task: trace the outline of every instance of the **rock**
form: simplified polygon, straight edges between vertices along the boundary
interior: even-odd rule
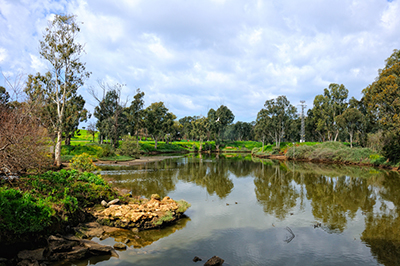
[[[67,240],[63,238],[54,236],[50,236],[47,240],[48,244],[48,249],[50,253],[58,253],[67,251],[71,251],[73,247],[78,245],[80,243],[77,241],[73,241]]]
[[[224,260],[216,256],[214,256],[208,260],[204,265],[205,266],[219,266],[223,264]]]
[[[132,228],[131,231],[136,234],[139,233],[139,229],[137,228]]]
[[[74,228],[75,233],[79,235],[83,238],[86,238],[99,237],[105,232],[102,226],[97,222],[92,222],[88,223],[80,224],[78,227]]]
[[[107,207],[107,203],[104,199],[103,201],[102,199],[101,204],[103,207]]]
[[[118,198],[116,199],[115,199],[107,203],[106,207],[108,207],[112,205],[114,205],[120,201]]]
[[[193,258],[194,263],[195,262],[202,261],[202,259],[196,256]]]
[[[44,258],[43,254],[45,249],[43,248],[39,248],[41,249],[29,250],[24,250],[19,252],[17,256],[19,260],[24,260],[39,261],[44,260]]]
[[[125,244],[121,243],[115,243],[113,247],[118,250],[126,250],[127,248]]]
[[[30,262],[32,261],[25,259],[27,260],[23,260],[18,263],[17,266],[40,266],[38,261]]]
[[[131,242],[130,239],[126,239],[122,242],[125,244],[129,244],[127,243]]]

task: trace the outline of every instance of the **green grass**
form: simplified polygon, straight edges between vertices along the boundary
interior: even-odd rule
[[[297,145],[294,147],[289,147],[286,151],[286,155],[288,158],[303,159],[328,160],[337,162],[360,163],[365,163],[377,165],[391,165],[384,157],[378,154],[372,150],[368,148],[364,148],[356,147],[351,148],[348,143],[334,142],[324,142],[316,144],[308,145]]]

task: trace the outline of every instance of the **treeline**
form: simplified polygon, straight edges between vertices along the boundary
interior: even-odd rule
[[[101,89],[91,88],[90,93],[98,102],[93,114],[97,122],[88,124],[87,129],[93,136],[99,131],[99,143],[110,142],[115,149],[124,136],[136,136],[136,143],[142,137],[151,137],[155,142],[155,149],[159,140],[167,141],[181,139],[200,140],[200,150],[203,140],[214,140],[218,148],[223,140],[256,140],[265,143],[276,143],[277,148],[282,141],[298,142],[300,140],[301,118],[296,107],[290,103],[285,95],[266,101],[263,108],[259,111],[254,122],[234,122],[235,116],[227,106],[222,105],[216,110],[210,109],[206,116],[187,116],[179,119],[161,102],[154,102],[144,109],[144,92],[138,89],[130,102],[121,100],[121,91],[125,84],[109,84],[99,81],[97,86]],[[29,131],[36,132],[43,128],[54,144],[54,165],[61,166],[61,142],[65,139],[65,144],[69,146],[71,138],[79,131],[79,124],[92,116],[84,107],[85,101],[77,91],[91,74],[85,68],[85,63],[81,62],[81,55],[84,51],[83,46],[75,40],[80,30],[73,15],[56,15],[47,28],[40,44],[40,56],[50,65],[50,71],[43,74],[29,75],[24,88],[25,100],[10,102],[10,97],[5,87],[0,87],[1,120],[0,152],[4,158],[10,155],[5,155],[15,143],[13,135],[24,134],[29,137]],[[343,84],[331,84],[315,97],[313,104],[304,118],[305,141],[345,141],[363,147],[369,147],[382,154],[392,161],[400,161],[400,51],[394,50],[393,54],[387,59],[385,67],[378,71],[378,76],[373,83],[363,90],[363,97],[359,100],[354,98],[348,99],[348,91]],[[20,126],[32,125],[32,130],[20,128],[12,122],[11,116],[25,116],[24,121]],[[32,138],[31,144],[44,143],[42,138]],[[100,97],[95,91],[102,91]]]

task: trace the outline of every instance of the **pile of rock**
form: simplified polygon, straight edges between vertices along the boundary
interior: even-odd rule
[[[31,265],[46,265],[53,262],[60,261],[72,261],[80,260],[95,256],[105,255],[104,259],[108,260],[111,256],[118,257],[118,255],[112,247],[101,245],[92,241],[78,238],[74,236],[50,236],[47,240],[48,244],[47,247],[31,250],[24,250],[19,252],[17,258],[12,263],[20,266]],[[9,264],[7,261],[5,264]]]
[[[178,202],[168,197],[166,197],[161,200],[157,194],[153,194],[150,200],[139,204],[131,203],[124,205],[116,205],[120,202],[117,200],[107,203],[101,204],[107,208],[94,214],[97,218],[99,223],[103,225],[127,229],[137,228],[141,230],[159,227],[166,223],[169,223],[178,219],[179,219],[189,204],[183,201]]]

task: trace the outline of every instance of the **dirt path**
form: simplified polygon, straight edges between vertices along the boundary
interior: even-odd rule
[[[96,165],[117,165],[126,166],[137,165],[154,162],[157,161],[161,161],[167,159],[178,158],[182,156],[152,156],[150,157],[142,157],[139,159],[132,160],[128,161],[102,161],[100,160],[95,162]]]

